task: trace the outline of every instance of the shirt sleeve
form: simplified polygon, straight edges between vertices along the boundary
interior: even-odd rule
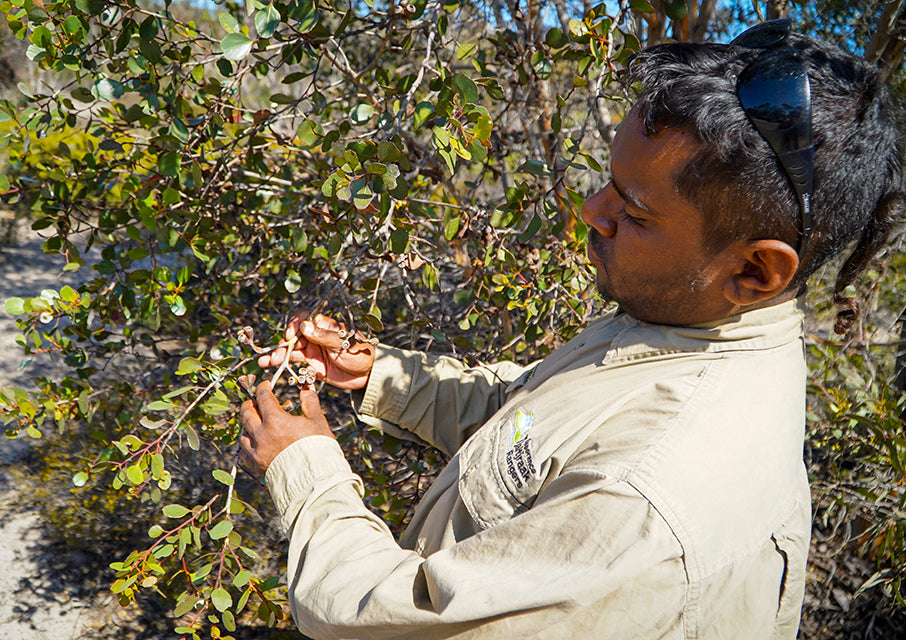
[[[503,405],[511,384],[531,368],[505,361],[490,365],[470,366],[451,357],[427,355],[421,352],[407,351],[379,345],[374,365],[365,391],[353,394],[353,404],[360,419],[367,424],[378,427],[393,435],[426,443],[450,455],[456,452],[461,444]]]
[[[686,592],[681,550],[670,530],[646,500],[625,483],[589,470],[566,471],[548,485],[531,509],[425,557],[399,546],[384,523],[363,506],[361,480],[352,473],[335,440],[317,435],[296,442],[279,455],[267,472],[267,482],[289,541],[288,580],[291,609],[299,630],[315,639],[350,638],[373,640],[388,638],[477,638],[488,639],[593,637],[600,638],[648,637],[645,630],[677,629]]]

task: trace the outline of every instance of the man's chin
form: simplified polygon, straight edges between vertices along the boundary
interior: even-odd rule
[[[595,286],[597,292],[602,301],[606,303],[619,303],[608,284],[598,279]]]

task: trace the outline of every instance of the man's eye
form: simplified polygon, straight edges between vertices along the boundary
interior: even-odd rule
[[[622,212],[623,216],[630,222],[634,224],[641,225],[645,222],[643,219],[636,217],[628,213],[628,211],[623,207]]]

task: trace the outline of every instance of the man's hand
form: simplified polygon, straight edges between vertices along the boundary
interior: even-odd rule
[[[325,435],[334,437],[322,412],[317,394],[309,389],[300,390],[301,416],[293,415],[283,410],[276,397],[271,391],[269,382],[263,381],[257,385],[256,400],[247,400],[241,405],[240,418],[244,428],[239,440],[241,449],[240,459],[251,472],[263,478],[272,461],[287,447],[298,440],[313,435]]]
[[[289,339],[298,336],[298,340],[290,356],[290,363],[306,362],[313,367],[319,378],[338,388],[349,390],[363,389],[366,385],[375,359],[375,347],[366,341],[361,334],[356,334],[348,349],[341,348],[344,341],[339,332],[347,330],[345,325],[319,313],[310,319],[308,311],[303,310],[296,313],[286,329],[285,338]],[[269,354],[260,357],[258,363],[262,368],[278,366],[282,363],[286,352],[285,348],[279,348]]]

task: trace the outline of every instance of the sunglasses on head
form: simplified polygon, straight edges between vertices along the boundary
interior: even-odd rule
[[[792,185],[798,200],[800,211],[800,234],[797,251],[801,262],[812,230],[811,202],[814,176],[814,147],[812,139],[810,85],[805,61],[799,53],[786,43],[791,30],[791,22],[788,18],[765,22],[747,30],[732,40],[729,44],[746,48],[766,50],[738,74],[736,93],[748,119],[773,150]]]

